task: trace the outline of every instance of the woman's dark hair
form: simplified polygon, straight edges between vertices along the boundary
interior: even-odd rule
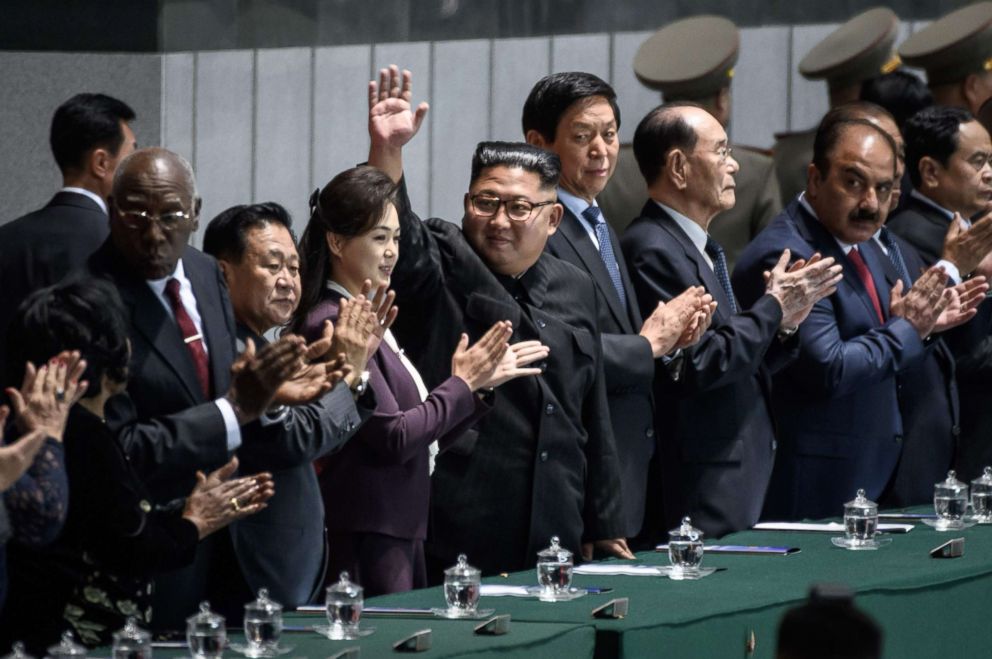
[[[356,237],[372,229],[385,213],[387,204],[395,203],[397,185],[381,170],[368,166],[360,166],[343,171],[332,179],[324,188],[313,193],[309,201],[311,215],[299,244],[302,289],[299,304],[290,327],[292,331],[298,331],[305,321],[308,314],[319,302],[327,280],[331,272],[331,260],[326,238],[328,231],[346,237]]]
[[[100,393],[103,374],[118,382],[126,382],[129,356],[127,323],[122,303],[116,290],[110,283],[100,279],[75,278],[35,292],[22,303],[13,319],[7,335],[7,354],[15,359],[8,359],[7,382],[19,384],[23,377],[24,364],[27,360],[38,366],[64,350],[78,350],[88,365],[82,377],[90,383],[85,396],[90,398]]]

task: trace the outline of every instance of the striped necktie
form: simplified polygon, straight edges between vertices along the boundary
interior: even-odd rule
[[[599,245],[599,253],[621,302],[622,307],[627,308],[626,297],[618,263],[614,252],[608,227],[598,206],[590,206],[582,212],[583,217],[593,226]]]

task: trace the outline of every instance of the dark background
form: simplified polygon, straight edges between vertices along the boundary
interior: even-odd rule
[[[137,0],[112,2],[97,0],[0,0],[0,50],[123,52],[160,52],[332,45],[486,38],[499,38],[648,30],[683,16],[707,13],[722,14],[742,26],[841,22],[880,3],[876,0],[369,0]],[[905,21],[929,19],[970,3],[965,0],[901,0],[887,3]]]

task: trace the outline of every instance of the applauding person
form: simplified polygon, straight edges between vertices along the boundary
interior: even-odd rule
[[[394,203],[395,185],[386,174],[372,167],[358,167],[341,173],[311,199],[311,218],[302,240],[303,287],[294,328],[313,340],[321,334],[326,320],[331,320],[350,364],[367,363],[367,372],[357,373],[359,392],[369,385],[376,399],[376,412],[341,451],[318,462],[326,510],[332,579],[345,568],[370,596],[427,586],[423,544],[426,534],[429,493],[429,446],[436,441],[442,451],[490,409],[491,388],[513,378],[540,373],[540,369],[522,367],[547,356],[547,350],[536,341],[507,346],[512,330],[509,322],[498,322],[472,347],[463,333],[451,361],[451,376],[428,393],[422,377],[402,352],[388,328],[397,315],[392,306],[393,293],[385,293],[399,253],[399,221]],[[373,285],[379,290],[371,302],[365,297]]]

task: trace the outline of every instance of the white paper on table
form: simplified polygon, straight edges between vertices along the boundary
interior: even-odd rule
[[[576,566],[573,570],[574,574],[591,575],[613,575],[636,576],[651,576],[656,577],[661,575],[662,573],[658,566],[644,565],[622,564],[607,563],[605,564],[587,564]]]
[[[845,529],[844,525],[838,522],[820,523],[776,522],[764,522],[751,527],[755,530],[786,531],[822,532],[837,533],[844,533]],[[878,524],[878,532],[901,533],[907,533],[913,529],[915,525],[907,524]]]
[[[506,585],[498,584],[482,584],[480,587],[480,596],[504,596],[527,597],[533,597],[537,594],[529,590],[527,586]]]

